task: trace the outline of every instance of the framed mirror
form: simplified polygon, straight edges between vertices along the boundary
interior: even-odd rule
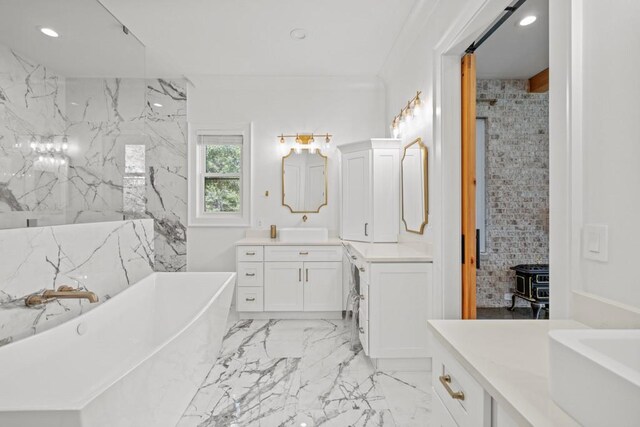
[[[406,231],[418,234],[424,234],[424,229],[428,222],[428,155],[427,148],[420,137],[410,144],[405,147],[401,163],[402,209],[402,220],[405,226]]]
[[[288,207],[292,213],[318,213],[321,207],[327,205],[327,157],[317,151],[313,152],[304,149],[299,151],[292,150],[282,158],[282,205]]]

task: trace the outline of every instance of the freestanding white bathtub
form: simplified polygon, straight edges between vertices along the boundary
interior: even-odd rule
[[[154,273],[89,312],[47,331],[0,348],[0,426],[15,427],[136,427],[167,426],[174,427],[217,357],[224,333],[235,281],[235,273]]]

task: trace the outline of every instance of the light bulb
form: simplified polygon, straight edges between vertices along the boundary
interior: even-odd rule
[[[396,125],[397,126],[393,127],[392,132],[393,138],[397,139],[400,135],[400,130],[398,126]]]
[[[280,143],[278,147],[279,151],[282,156],[284,156],[288,154],[290,150],[289,146],[285,143]]]

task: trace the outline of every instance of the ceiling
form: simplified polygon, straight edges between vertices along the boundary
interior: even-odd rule
[[[477,78],[482,79],[496,78],[507,79],[527,79],[549,67],[549,15],[548,0],[527,0],[505,23],[476,50]],[[523,27],[519,25],[520,20],[527,15],[536,15],[537,19],[533,24]]]
[[[178,65],[182,74],[252,75],[280,75],[295,76],[318,75],[378,75],[414,6],[425,3],[425,0],[184,0],[100,0],[106,7],[136,34],[147,47],[151,58],[160,66],[161,58]],[[292,39],[289,34],[296,27],[307,31],[307,38],[299,42]]]
[[[18,53],[66,77],[142,77],[145,73],[145,47],[132,35],[123,33],[121,24],[96,0],[0,0],[0,42],[8,46]],[[39,31],[39,27],[47,27],[55,29],[61,35],[54,39],[44,35]]]

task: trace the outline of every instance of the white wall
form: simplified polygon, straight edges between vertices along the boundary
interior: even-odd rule
[[[293,214],[281,204],[281,156],[278,150],[278,135],[282,133],[310,132],[333,133],[333,144],[342,144],[385,135],[384,92],[382,82],[376,77],[348,77],[301,78],[190,76],[194,84],[188,88],[188,117],[190,122],[217,124],[239,124],[253,122],[252,226],[267,229],[271,223],[279,227],[303,225],[302,214]],[[188,227],[187,267],[189,271],[235,271],[234,242],[244,237],[246,228]],[[337,152],[329,155],[329,175],[328,204],[317,214],[307,214],[309,219],[305,225],[326,227],[336,232],[338,228],[338,179]],[[263,195],[269,190],[269,198]]]
[[[637,100],[640,95],[640,87],[635,81],[635,71],[640,65],[640,60],[631,54],[640,41],[636,23],[640,20],[640,3],[629,0],[614,0],[605,4],[598,2],[564,0],[551,7],[551,33],[565,34],[551,59],[559,63],[571,61],[570,72],[554,87],[555,80],[551,80],[551,95],[557,108],[555,112],[566,118],[565,123],[557,122],[551,135],[552,165],[556,170],[551,176],[552,191],[556,196],[551,212],[558,225],[569,223],[569,233],[560,231],[552,225],[552,243],[556,251],[551,253],[552,278],[554,278],[554,261],[564,280],[554,282],[555,291],[565,300],[562,309],[578,320],[597,327],[640,327],[640,281],[636,271],[637,245],[640,235],[637,219],[640,208],[640,168],[636,165],[640,154],[637,126],[640,109]],[[587,259],[583,256],[584,241],[582,235],[585,225],[602,224],[608,227],[608,260],[604,262]],[[566,16],[564,22],[554,19],[553,11]],[[567,37],[565,28],[569,28],[571,37]],[[555,72],[551,62],[551,76]]]
[[[392,119],[418,90],[423,92],[422,98],[425,102],[425,114],[421,121],[402,137],[404,145],[411,143],[418,136],[422,137],[429,150],[429,222],[423,236],[410,234],[403,230],[400,236],[401,241],[419,241],[432,245],[434,257],[434,303],[433,312],[435,318],[459,318],[461,311],[460,244],[459,234],[460,226],[460,59],[465,49],[499,14],[511,2],[507,0],[452,0],[438,2],[425,0],[418,3],[407,26],[399,37],[386,65],[381,74],[386,86],[386,126],[390,125]]]

